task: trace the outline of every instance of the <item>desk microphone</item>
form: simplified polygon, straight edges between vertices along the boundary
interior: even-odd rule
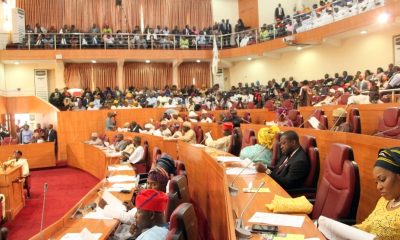
[[[45,209],[46,200],[46,196],[48,189],[48,183],[44,183],[44,190],[43,201],[42,210],[41,223],[40,227],[41,237],[42,240],[44,239],[43,232],[44,217]]]
[[[313,117],[314,113],[318,110],[320,109],[316,109],[305,119],[307,120],[304,120],[302,124],[297,128],[299,128],[303,127],[304,124],[312,117]]]
[[[391,128],[384,131],[375,133],[373,136],[379,136],[381,134],[395,130],[400,128],[400,126],[396,126],[396,127]]]
[[[250,199],[247,203],[244,209],[243,209],[239,218],[235,220],[235,233],[237,238],[239,239],[244,238],[248,238],[251,236],[251,232],[245,229],[243,225],[243,216],[246,211],[250,205],[250,204],[253,200],[255,196],[265,184],[265,183],[266,182],[262,181],[259,186]]]
[[[206,138],[204,136],[203,140],[198,144],[203,144],[205,142]],[[211,130],[205,134],[204,135],[208,134],[207,133],[211,134],[212,130]]]
[[[342,119],[343,115],[347,114],[347,109],[349,106],[349,104],[347,104],[345,108],[346,111],[341,113],[338,118],[334,123],[334,124],[330,130],[331,132],[333,130],[340,119],[341,117]]]

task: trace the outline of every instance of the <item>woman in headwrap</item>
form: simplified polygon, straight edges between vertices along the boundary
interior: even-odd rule
[[[264,164],[269,165],[271,161],[272,155],[272,150],[273,144],[275,137],[276,134],[280,132],[280,129],[276,126],[271,126],[273,127],[269,127],[261,128],[258,132],[258,144],[257,144],[243,148],[240,153],[240,158],[242,159],[249,158],[251,161],[256,162],[260,162]]]
[[[382,240],[383,239],[400,239],[400,147],[393,147],[395,148],[380,149],[373,171],[373,175],[376,180],[378,190],[381,196],[374,210],[361,224],[355,225],[355,227],[364,231],[377,235],[378,239]]]

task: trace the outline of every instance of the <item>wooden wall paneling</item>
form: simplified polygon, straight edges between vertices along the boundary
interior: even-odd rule
[[[319,150],[321,163],[320,176],[321,177],[324,170],[324,163],[331,144],[336,143],[342,143],[351,146],[353,150],[355,159],[359,166],[361,182],[361,194],[359,206],[357,214],[357,221],[359,222],[365,219],[371,212],[374,208],[379,196],[372,174],[373,167],[375,163],[379,149],[389,147],[400,146],[400,140],[391,139],[359,134],[326,131],[309,129],[281,127],[281,131],[294,130],[300,135],[310,135],[316,137],[317,142],[317,146]],[[250,128],[257,131],[264,126],[248,124],[242,127],[243,131]]]
[[[179,147],[180,159],[184,161],[189,183],[189,190],[191,199],[206,217],[213,239],[218,239],[222,240],[227,239],[236,239],[235,235],[232,211],[231,212],[231,207],[228,203],[228,199],[229,195],[227,185],[228,185],[224,170],[218,163],[201,149],[183,142],[178,142]]]
[[[348,111],[353,108],[358,108],[360,113],[361,126],[362,134],[372,135],[377,132],[379,120],[383,115],[384,110],[391,107],[399,107],[399,103],[388,103],[384,104],[372,104],[350,105],[347,106],[343,105],[333,105],[317,107],[300,107],[299,110],[303,117],[306,121],[312,113],[317,109],[323,110],[328,118],[328,126],[330,129],[333,125],[333,120],[332,113],[334,109],[340,108],[344,108]]]
[[[246,27],[248,26],[252,28],[257,28],[259,27],[258,8],[258,0],[239,0],[239,17],[244,23]],[[234,24],[232,24],[232,28],[234,28]],[[232,21],[232,23],[236,23],[234,22]]]
[[[53,142],[47,142],[43,143],[30,144],[18,145],[0,145],[0,161],[5,161],[10,158],[13,158],[13,154],[16,150],[20,150],[23,154],[22,158],[26,158],[29,164],[30,169],[50,167],[54,167],[56,165],[55,152],[55,147]]]

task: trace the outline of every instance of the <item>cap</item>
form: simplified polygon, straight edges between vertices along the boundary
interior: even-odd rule
[[[224,124],[223,122],[222,129],[225,131],[231,131],[233,130],[233,126],[232,122],[225,122]]]
[[[189,112],[189,117],[197,117],[198,116],[194,111],[190,111],[192,112]]]
[[[334,109],[332,113],[332,116],[335,117],[346,117],[347,112],[346,111],[344,108],[336,108],[338,109]]]
[[[204,109],[202,109],[201,113],[203,114],[207,114],[208,112]]]
[[[186,127],[191,128],[191,123],[187,121],[186,120],[183,124],[183,127]]]
[[[167,125],[167,121],[163,120],[160,122],[160,125]]]
[[[98,137],[98,133],[94,132],[91,134],[91,137]]]
[[[167,195],[165,193],[161,192],[151,189],[145,189],[141,191],[140,191],[136,198],[136,205],[137,209],[148,211],[163,212],[165,211],[167,205],[168,199]]]

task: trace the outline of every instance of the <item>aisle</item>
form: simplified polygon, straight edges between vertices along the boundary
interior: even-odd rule
[[[77,169],[67,167],[65,168],[61,168],[35,171],[31,171],[32,181],[31,198],[26,200],[26,206],[16,217],[13,221],[6,224],[5,226],[9,228],[9,240],[23,240],[28,239],[40,231],[40,226],[42,210],[43,196],[43,189],[44,183],[48,183],[48,192],[46,196],[46,202],[44,226],[48,226],[61,217],[69,210],[91,189],[100,181],[88,173]]]

